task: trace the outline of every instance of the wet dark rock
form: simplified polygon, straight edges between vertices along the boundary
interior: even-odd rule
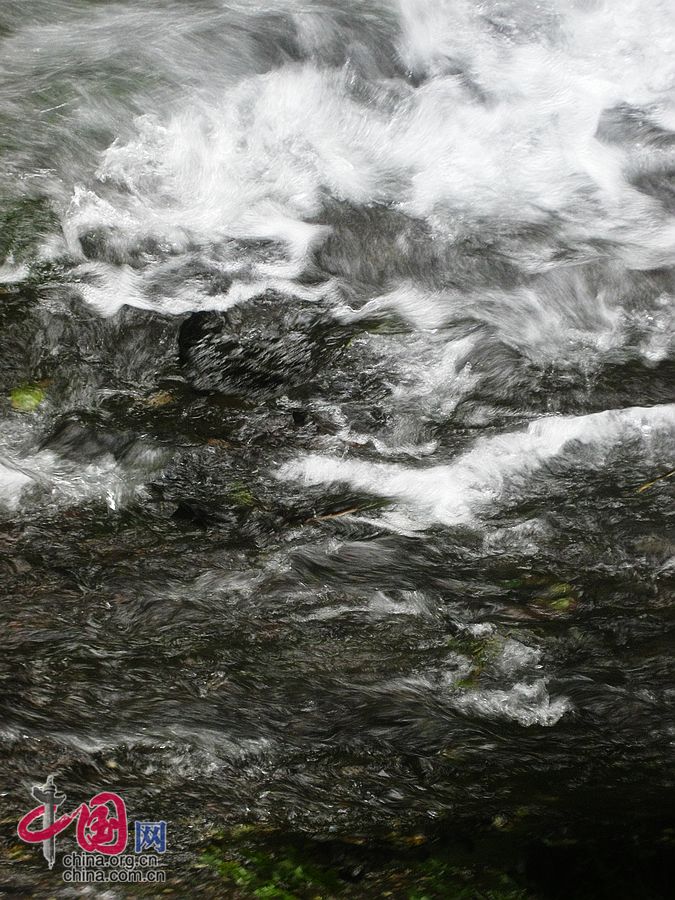
[[[624,104],[605,110],[600,117],[596,135],[597,139],[605,143],[623,143],[669,149],[675,144],[675,133],[657,124],[650,116],[647,110]]]
[[[312,262],[312,271],[339,279],[347,291],[358,297],[369,297],[376,292],[389,290],[402,280],[415,279],[431,289],[469,289],[491,285],[513,287],[523,279],[515,264],[507,258],[508,245],[514,238],[515,225],[510,234],[505,234],[491,222],[481,221],[449,241],[435,234],[427,223],[386,206],[354,206],[348,203],[329,200],[315,222],[329,228],[326,239],[317,246]],[[552,234],[547,233],[536,237],[543,242],[550,239]]]
[[[215,523],[224,523],[236,524],[236,521],[232,515],[220,514],[220,515],[206,509],[197,501],[190,499],[180,501],[177,505],[172,517],[176,521],[196,526],[200,528],[206,528]]]
[[[160,297],[169,295],[180,285],[192,284],[198,290],[209,296],[214,296],[227,293],[232,285],[233,277],[218,266],[208,262],[197,254],[186,258],[179,257],[170,261],[157,272],[153,276],[148,282],[148,293],[152,296]]]
[[[141,265],[149,257],[160,254],[158,242],[149,237],[135,243],[131,242],[128,235],[121,229],[112,227],[108,228],[99,227],[86,232],[80,236],[80,247],[88,260],[104,262],[114,265],[129,265],[133,267]]]
[[[296,408],[291,411],[292,413],[293,422],[296,427],[304,427],[307,423],[308,415],[306,411],[299,408]]]
[[[79,462],[88,463],[108,453],[118,459],[127,452],[134,440],[132,433],[104,430],[93,425],[84,423],[75,418],[69,418],[58,425],[51,434],[42,444],[40,449],[47,449],[61,456]]]
[[[314,375],[347,340],[348,333],[336,324],[322,308],[274,293],[269,292],[224,312],[198,312],[189,316],[181,327],[178,340],[180,361],[189,384],[199,390],[252,395],[275,395],[299,388],[310,381]]]
[[[38,383],[47,378],[53,383],[49,393],[68,409],[80,409],[91,401],[82,401],[82,390],[89,399],[93,384],[98,384],[107,391],[115,388],[152,391],[156,389],[156,378],[174,375],[177,322],[174,317],[162,316],[152,311],[125,307],[113,316],[102,318],[75,294],[55,293],[48,305],[28,301],[25,292],[8,304],[0,303],[0,385],[6,394],[21,383]]]
[[[675,171],[666,168],[664,169],[642,173],[633,179],[633,184],[639,191],[655,198],[669,214],[675,213]]]
[[[26,196],[7,204],[0,204],[0,265],[11,255],[15,262],[29,259],[43,236],[58,228],[58,219],[47,197],[42,196],[34,197]]]

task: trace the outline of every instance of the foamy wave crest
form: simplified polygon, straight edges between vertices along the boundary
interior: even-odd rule
[[[519,682],[507,690],[497,689],[477,690],[459,694],[453,700],[454,708],[465,713],[487,718],[507,719],[526,727],[536,725],[550,727],[558,723],[564,714],[572,710],[572,705],[566,697],[550,698],[544,678],[533,683]]]
[[[486,515],[508,502],[528,495],[530,478],[554,459],[570,468],[594,469],[602,466],[608,452],[622,442],[637,442],[644,451],[665,454],[672,449],[675,436],[675,404],[657,407],[615,410],[579,417],[552,417],[534,421],[524,432],[513,432],[478,440],[471,449],[450,464],[422,469],[356,460],[309,456],[288,463],[279,470],[278,477],[311,485],[345,483],[357,489],[396,501],[400,508],[388,517],[409,527],[424,527],[431,524],[456,525],[471,522],[477,517]]]
[[[136,120],[136,137],[121,136],[104,152],[95,178],[75,186],[64,226],[70,251],[82,255],[80,240],[102,229],[120,256],[137,254],[145,267],[199,245],[208,258],[224,265],[241,257],[241,241],[280,244],[282,254],[262,267],[296,276],[311,263],[311,254],[332,231],[325,214],[327,200],[364,207],[383,206],[424,222],[435,238],[451,245],[473,233],[526,268],[542,270],[558,257],[561,245],[592,256],[612,251],[634,268],[667,266],[675,250],[675,220],[658,196],[642,187],[645,179],[675,166],[675,144],[663,138],[675,124],[674,12],[672,4],[655,2],[647,9],[637,3],[484,4],[403,0],[381,8],[381,38],[390,41],[394,20],[397,36],[390,60],[401,68],[397,79],[375,52],[376,18],[365,15],[357,30],[374,46],[365,53],[353,36],[343,65],[327,37],[338,18],[327,8],[321,18],[313,4],[297,3],[285,8],[300,58],[261,72],[258,65],[229,74],[225,84],[213,80],[172,106],[172,113],[148,112]],[[546,243],[546,229],[556,230],[546,251],[531,252],[531,238]],[[525,249],[514,246],[522,229]],[[128,303],[142,302],[131,291]]]

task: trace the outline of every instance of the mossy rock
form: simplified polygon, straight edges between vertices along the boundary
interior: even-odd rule
[[[528,573],[518,578],[503,580],[499,584],[509,590],[527,593],[530,602],[539,608],[559,613],[569,612],[575,609],[579,601],[579,593],[572,583],[557,579],[553,576],[540,573]]]
[[[558,612],[567,612],[572,610],[577,607],[577,602],[575,598],[571,596],[564,596],[553,599],[545,598],[536,598],[536,602],[544,603],[548,608]]]
[[[564,613],[573,611],[578,606],[578,596],[573,585],[566,582],[556,582],[551,585],[543,592],[534,597],[532,602],[538,606],[543,607],[556,613]]]
[[[12,390],[10,397],[12,408],[20,412],[35,412],[45,399],[46,393],[43,387],[37,384],[26,384],[17,387]]]
[[[482,897],[492,900],[527,900],[531,896],[497,865],[476,867],[462,850],[457,851],[444,845],[432,846],[426,834],[391,834],[385,843],[343,839],[326,843],[299,836],[284,835],[258,826],[245,825],[233,828],[205,850],[199,863],[215,870],[225,882],[223,889],[238,897],[274,900],[328,900],[332,898],[358,898],[368,900],[389,896],[401,900],[435,900],[449,898],[464,900]]]
[[[455,687],[462,689],[472,689],[478,686],[478,678],[487,665],[497,657],[501,649],[503,643],[497,635],[491,633],[484,636],[474,636],[467,632],[458,632],[447,641],[448,648],[462,656],[469,657],[472,663],[472,670],[467,676],[456,682]]]
[[[221,849],[214,847],[208,849],[203,856],[203,862],[215,868],[225,881],[242,890],[245,896],[257,897],[261,900],[297,900],[301,897],[334,895],[340,888],[340,879],[330,868],[310,861],[293,845],[281,847],[238,851],[237,859],[227,858]]]
[[[252,492],[242,482],[235,482],[228,493],[228,497],[233,504],[240,507],[251,508],[258,505],[256,498]]]

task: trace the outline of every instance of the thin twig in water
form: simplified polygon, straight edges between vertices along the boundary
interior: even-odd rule
[[[341,511],[314,516],[305,520],[305,525],[314,522],[328,520],[348,515],[358,512],[367,507],[356,506]]]
[[[642,485],[637,489],[636,493],[640,493],[644,492],[660,481],[670,478],[675,475],[675,469],[674,469],[660,476],[659,476],[653,480]]]

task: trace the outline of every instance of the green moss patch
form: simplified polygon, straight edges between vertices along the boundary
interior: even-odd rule
[[[10,397],[12,408],[21,412],[35,412],[45,399],[46,395],[44,388],[37,384],[25,384],[14,388],[11,392]]]
[[[501,586],[522,596],[537,609],[557,613],[565,613],[573,611],[577,606],[580,598],[579,591],[572,583],[558,579],[553,574],[533,573],[527,573],[517,578],[507,579],[500,582]]]
[[[200,865],[214,869],[222,879],[228,896],[264,900],[328,900],[332,898],[361,898],[371,900],[388,897],[404,900],[474,900],[477,896],[489,900],[528,900],[533,896],[513,881],[511,876],[495,867],[470,864],[464,852],[444,846],[431,847],[425,835],[392,833],[387,840],[372,843],[359,838],[323,842],[297,836],[286,836],[272,830],[253,826],[239,826],[224,834],[203,852]]]

